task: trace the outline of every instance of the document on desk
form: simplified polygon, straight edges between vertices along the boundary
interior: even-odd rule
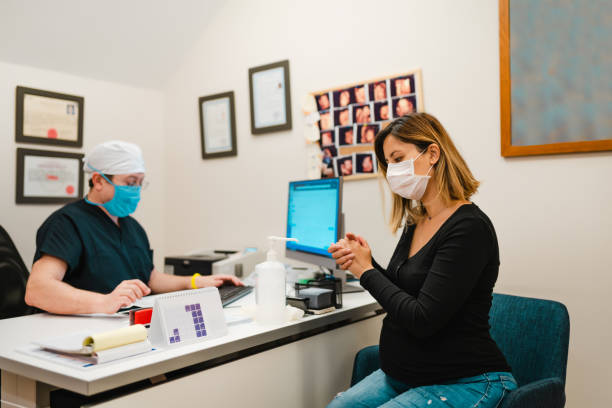
[[[34,349],[27,347],[21,351],[41,357],[52,357],[53,361],[70,362],[71,367],[77,365],[80,363],[101,364],[152,351],[152,347],[147,338],[147,329],[141,325],[134,325],[114,330],[92,334],[88,334],[84,332],[33,342]]]
[[[99,365],[123,360],[129,358],[136,357],[143,354],[158,351],[158,349],[152,348],[147,340],[147,345],[135,344],[124,346],[119,351],[119,348],[102,351],[91,356],[65,353],[57,352],[42,348],[36,344],[32,344],[22,347],[16,349],[18,352],[38,358],[74,368],[88,368],[95,367]]]

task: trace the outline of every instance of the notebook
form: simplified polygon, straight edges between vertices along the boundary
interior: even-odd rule
[[[147,338],[147,329],[142,325],[134,325],[110,331],[95,333],[80,332],[65,336],[32,342],[44,350],[80,359],[95,364],[103,363],[147,352],[152,350],[151,345]]]

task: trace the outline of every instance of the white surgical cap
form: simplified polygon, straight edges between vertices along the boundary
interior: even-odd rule
[[[105,174],[114,175],[136,173],[145,173],[144,161],[141,149],[136,145],[131,143],[119,141],[110,141],[95,146],[84,158],[83,170],[88,173],[92,173],[95,171]]]

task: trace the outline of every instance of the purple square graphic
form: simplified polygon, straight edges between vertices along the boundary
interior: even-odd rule
[[[199,317],[198,320],[199,323],[203,323],[203,317]]]
[[[193,311],[191,312],[193,317],[196,317],[197,316],[197,312],[195,311]]]
[[[198,316],[202,316],[202,314],[201,310],[198,310],[197,313]]]
[[[196,331],[200,330],[200,325],[199,324],[195,324],[195,327]]]
[[[185,311],[188,312],[190,311],[190,309],[189,305],[185,305]]]
[[[196,332],[197,337],[201,337],[201,332],[199,331]]]
[[[202,336],[206,336],[206,330],[203,330],[202,332],[201,330]]]
[[[197,318],[193,318],[193,320],[194,324],[198,323],[198,318],[196,317]]]
[[[169,341],[170,339],[170,343],[174,343],[174,337],[170,337]]]
[[[176,327],[173,331],[174,335],[178,335],[179,333],[178,329]]]
[[[176,338],[175,336],[176,342],[180,342],[181,340],[180,341],[180,336],[176,336]]]
[[[196,309],[199,310],[200,310],[200,305],[198,302],[196,305]]]

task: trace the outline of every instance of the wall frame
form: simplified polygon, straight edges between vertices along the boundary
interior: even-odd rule
[[[248,69],[249,70],[250,113],[251,121],[251,133],[256,135],[287,130],[292,129],[291,99],[290,84],[289,61],[286,60],[278,62]]]
[[[15,136],[15,141],[19,143],[31,143],[71,147],[83,147],[83,129],[84,101],[83,97],[36,89],[16,86],[16,95]]]
[[[16,164],[16,204],[59,204],[72,202],[83,197],[84,192],[83,185],[84,177],[82,165],[83,154],[79,153],[38,150],[18,148]]]
[[[231,91],[212,95],[200,97],[198,101],[198,108],[199,112],[201,136],[202,158],[204,159],[237,156],[237,148],[236,125],[234,102],[234,92]]]
[[[499,0],[500,85],[501,127],[501,155],[507,157],[612,150],[612,98],[605,84],[612,74],[612,64],[606,54],[609,48],[610,28],[604,17],[612,12],[612,4],[607,3],[608,14],[597,8],[604,4],[585,0],[578,0],[574,2],[534,2],[522,0]]]

